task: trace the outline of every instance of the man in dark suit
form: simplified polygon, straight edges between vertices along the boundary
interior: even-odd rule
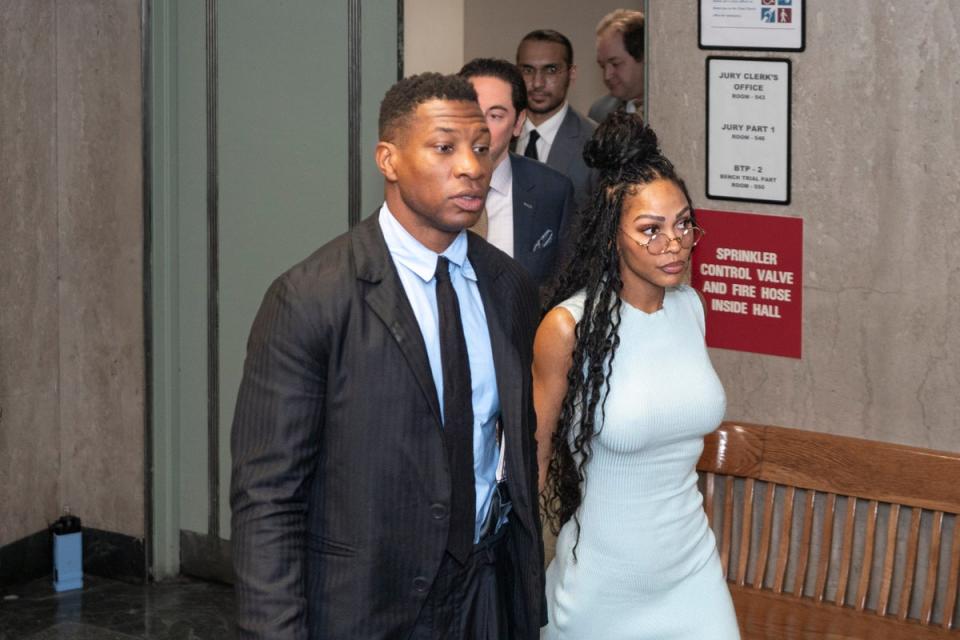
[[[592,136],[597,124],[580,114],[567,103],[567,95],[570,85],[575,81],[577,68],[573,61],[573,48],[568,38],[555,30],[535,30],[524,36],[519,45],[516,56],[517,65],[525,81],[528,99],[527,114],[515,148],[526,157],[539,160],[568,177],[574,185],[577,210],[582,210],[589,200],[597,180],[596,173],[587,167],[583,157],[583,148]]]
[[[232,432],[232,551],[236,580],[238,637],[272,639],[474,638],[482,640],[537,639],[543,616],[543,555],[538,510],[535,429],[530,376],[532,341],[538,317],[535,288],[522,267],[467,230],[480,216],[490,177],[489,132],[471,85],[459,77],[424,74],[397,82],[381,103],[377,164],[385,179],[385,202],[379,211],[278,278],[267,292],[252,328]]]
[[[511,139],[519,133],[525,118],[527,102],[526,89],[523,78],[515,66],[506,60],[479,58],[468,62],[458,74],[470,80],[477,92],[479,103],[491,132],[490,156],[494,167],[484,215],[477,230],[490,242],[517,260],[528,272],[541,289],[550,282],[571,249],[573,219],[576,211],[573,187],[568,178],[543,164],[509,152]]]
[[[644,83],[644,14],[637,10],[618,9],[603,17],[598,24],[596,31],[597,61],[603,73],[603,80],[609,91],[609,95],[600,98],[594,102],[588,113],[589,117],[600,124],[610,112],[619,109],[643,115]]]

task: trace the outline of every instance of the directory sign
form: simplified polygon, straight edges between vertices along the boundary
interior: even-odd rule
[[[709,57],[706,62],[707,86],[707,110],[706,195],[711,198],[755,201],[788,205],[790,198],[790,164],[791,130],[790,124],[791,78],[790,60],[745,58]]]

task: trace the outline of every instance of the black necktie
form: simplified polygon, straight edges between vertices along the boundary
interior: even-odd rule
[[[473,459],[473,421],[472,390],[468,354],[457,296],[450,279],[447,259],[440,256],[435,274],[443,384],[444,439],[448,456],[452,484],[449,533],[447,550],[462,564],[472,550],[475,525],[475,483]]]
[[[536,143],[540,137],[539,133],[536,129],[532,129],[529,135],[529,139],[524,152],[524,156],[535,160],[539,160]]]

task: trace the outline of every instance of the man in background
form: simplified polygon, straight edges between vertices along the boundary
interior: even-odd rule
[[[575,214],[574,192],[572,184],[567,177],[539,162],[508,152],[512,137],[519,135],[526,115],[527,95],[524,80],[516,66],[506,60],[479,58],[468,62],[458,74],[469,80],[475,89],[491,135],[490,150],[493,172],[486,200],[485,215],[473,230],[482,235],[491,243],[518,261],[527,271],[542,291],[556,273],[569,251],[570,236],[569,227]]]
[[[524,36],[519,45],[516,56],[517,65],[524,79],[528,96],[527,117],[521,129],[516,149],[526,157],[539,160],[567,176],[574,186],[577,209],[581,210],[590,197],[595,179],[594,173],[586,166],[582,154],[584,145],[591,138],[596,125],[573,109],[566,100],[570,84],[575,81],[577,69],[573,61],[572,45],[567,37],[555,30],[535,30]]]
[[[599,123],[612,111],[622,108],[629,113],[643,113],[644,87],[644,14],[636,10],[618,9],[602,17],[597,27],[597,61],[603,73],[603,80],[609,91],[609,95],[603,97],[594,102],[589,111],[589,117]]]

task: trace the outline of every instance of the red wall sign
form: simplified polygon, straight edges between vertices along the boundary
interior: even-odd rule
[[[803,221],[798,218],[696,209],[697,223],[708,232],[693,252],[692,285],[704,294],[707,305],[707,345],[712,347],[797,358],[801,357],[802,321]]]

